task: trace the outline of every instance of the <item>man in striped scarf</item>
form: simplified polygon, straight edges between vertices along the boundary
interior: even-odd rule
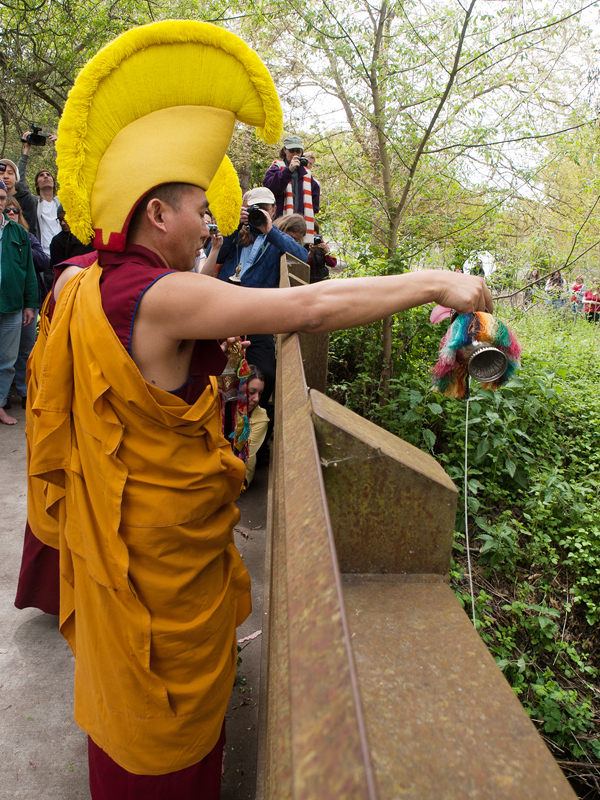
[[[306,243],[312,244],[314,239],[314,217],[319,212],[320,192],[320,187],[307,168],[299,163],[303,153],[302,140],[296,135],[286,137],[278,159],[275,160],[264,176],[263,185],[272,191],[276,199],[276,217],[298,213],[304,215],[307,225]]]

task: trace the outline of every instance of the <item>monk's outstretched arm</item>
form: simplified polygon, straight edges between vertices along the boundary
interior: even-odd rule
[[[429,270],[401,275],[324,281],[313,285],[287,289],[258,289],[235,286],[206,277],[181,273],[166,276],[154,284],[141,301],[136,324],[147,325],[160,330],[162,335],[174,340],[224,338],[228,336],[302,331],[316,333],[361,326],[406,309],[433,302],[464,312],[492,309],[492,297],[481,278],[440,270]]]

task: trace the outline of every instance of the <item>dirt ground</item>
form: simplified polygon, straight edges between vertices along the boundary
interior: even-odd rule
[[[20,565],[26,510],[24,411],[16,407],[16,401],[10,413],[20,421],[15,427],[0,425],[0,469],[2,490],[0,500],[0,717],[0,800],[47,798],[55,800],[89,799],[87,760],[87,737],[73,721],[73,656],[58,630],[57,618],[34,609],[18,610],[13,605]],[[224,777],[221,794],[222,800],[244,800],[255,796],[261,634],[247,642],[241,655],[242,661],[227,713],[227,739]],[[238,630],[238,640],[262,630],[262,605],[268,469],[264,467],[257,470],[252,486],[239,501],[241,518],[235,534],[237,544],[252,577],[253,614]]]

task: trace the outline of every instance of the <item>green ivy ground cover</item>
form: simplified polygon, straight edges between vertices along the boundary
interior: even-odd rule
[[[598,683],[600,660],[598,625],[600,618],[600,330],[581,318],[540,309],[512,320],[508,309],[497,312],[516,333],[524,351],[521,371],[497,393],[482,389],[474,382],[470,404],[468,491],[469,527],[473,560],[478,630],[534,722],[568,775],[577,777],[580,796],[595,796],[600,778],[600,695]],[[397,316],[394,323],[394,375],[388,400],[381,397],[379,376],[381,368],[380,324],[331,335],[330,395],[420,448],[435,454],[460,489],[451,580],[456,595],[470,613],[466,562],[463,506],[465,402],[438,396],[429,389],[430,370],[436,360],[439,342],[449,323],[432,326],[428,321],[429,309],[417,309]]]

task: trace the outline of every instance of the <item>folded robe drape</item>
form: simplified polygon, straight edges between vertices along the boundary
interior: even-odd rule
[[[244,466],[221,435],[217,388],[214,377],[194,406],[145,382],[103,313],[99,285],[101,268],[96,264],[72,278],[61,293],[43,355],[30,429],[29,476],[48,483],[45,512],[58,521],[61,579],[60,627],[75,655],[75,720],[121,767],[135,774],[163,775],[195,764],[213,749],[219,736],[236,668],[235,628],[250,612],[249,576],[233,543],[233,528],[240,516],[233,503],[244,479]],[[28,509],[33,530],[45,542],[38,502]]]

